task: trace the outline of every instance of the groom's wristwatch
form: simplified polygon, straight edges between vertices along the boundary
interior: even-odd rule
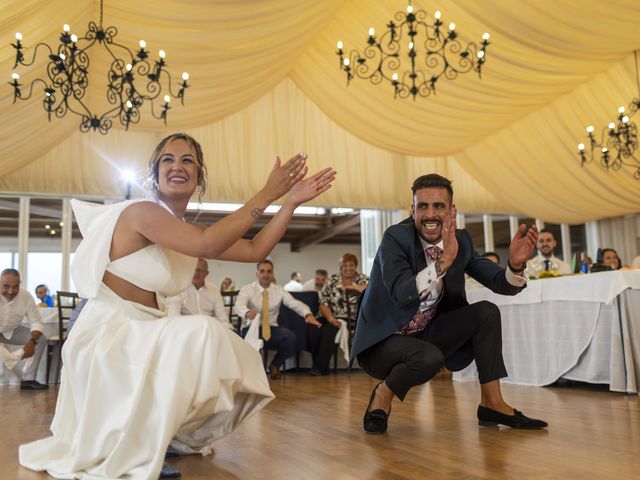
[[[517,268],[512,265],[509,259],[507,260],[507,264],[510,270],[514,273],[522,273],[526,268],[526,262],[521,265],[520,268]]]

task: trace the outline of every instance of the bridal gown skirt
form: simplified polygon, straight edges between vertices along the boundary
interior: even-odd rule
[[[86,304],[63,349],[64,367],[55,415],[51,427],[52,436],[20,447],[20,464],[30,469],[47,472],[55,478],[88,480],[109,478],[158,479],[168,444],[184,453],[211,453],[213,442],[223,437],[273,399],[259,353],[218,321],[205,315],[166,317],[160,311],[122,300],[102,284],[99,296]]]

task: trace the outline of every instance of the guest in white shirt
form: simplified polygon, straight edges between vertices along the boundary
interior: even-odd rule
[[[199,257],[191,284],[181,295],[182,304],[181,313],[188,315],[195,315],[199,314],[203,315],[212,316],[227,326],[231,327],[228,314],[221,293],[217,287],[205,281],[209,273],[207,261]]]
[[[315,318],[306,304],[295,299],[281,286],[274,283],[273,262],[266,260],[257,264],[257,280],[241,288],[234,307],[236,313],[243,321],[243,335],[245,334],[252,320],[260,313],[260,322],[259,335],[264,341],[264,348],[277,351],[270,365],[270,375],[272,379],[281,378],[281,370],[285,360],[296,352],[296,334],[288,329],[278,325],[278,316],[281,304],[283,304],[305,318],[305,322],[321,327],[319,322]]]
[[[528,276],[538,277],[542,271],[557,270],[560,275],[566,275],[572,273],[570,265],[566,262],[555,256],[554,251],[557,243],[552,232],[546,229],[540,230],[537,242],[538,255],[527,261],[526,274]]]
[[[284,285],[284,290],[291,292],[296,292],[303,291],[303,285],[301,282],[301,274],[298,272],[293,272],[290,277],[290,281]]]
[[[35,380],[38,366],[47,344],[47,338],[42,334],[43,328],[41,318],[32,296],[20,288],[20,273],[14,269],[4,269],[0,275],[1,292],[0,301],[0,343],[23,346],[23,359],[33,357],[33,360],[24,373],[21,385],[21,389],[39,390],[48,388],[48,385],[42,384]],[[30,329],[21,324],[26,316],[30,324]]]
[[[327,280],[328,274],[327,270],[321,269],[316,269],[314,277],[305,282],[303,285],[302,291],[314,291],[321,292],[325,285]]]

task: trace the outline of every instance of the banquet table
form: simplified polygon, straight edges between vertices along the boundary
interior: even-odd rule
[[[58,333],[58,308],[38,308],[38,312],[40,313],[44,327],[43,333],[47,338]],[[10,370],[0,360],[0,385],[5,384],[19,384],[21,379],[15,372]],[[46,383],[46,349],[37,369],[36,380],[41,383]],[[55,368],[57,363],[57,357],[55,354],[50,371],[55,372]],[[22,371],[25,360],[19,362],[14,370]],[[21,346],[4,345],[9,349],[17,349]],[[22,324],[29,328],[29,323],[25,320]]]
[[[551,384],[561,378],[597,384],[608,384],[611,391],[638,394],[640,386],[640,270],[623,270],[535,280],[530,280],[526,289],[516,296],[498,295],[485,288],[467,290],[469,304],[488,299],[499,307],[502,319],[503,353],[505,364],[509,375],[502,382],[538,386]],[[453,380],[466,380],[477,379],[477,371],[474,362],[469,367],[453,375]]]

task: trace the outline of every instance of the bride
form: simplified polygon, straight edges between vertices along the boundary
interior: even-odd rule
[[[197,188],[204,192],[206,175],[201,146],[189,135],[178,133],[163,139],[151,156],[149,174],[156,201],[134,200],[112,205],[98,205],[72,200],[73,208],[84,239],[77,250],[71,272],[80,295],[89,299],[63,348],[64,371],[50,437],[20,446],[20,464],[63,479],[159,478],[168,445],[181,453],[212,453],[212,443],[230,432],[273,399],[258,352],[212,317],[198,315],[167,317],[162,300],[188,287],[198,257],[257,263],[266,257],[284,233],[296,207],[329,189],[336,173],[329,167],[307,178],[306,154],[298,154],[282,165],[278,158],[263,188],[240,209],[208,228],[183,221],[189,199]],[[241,239],[270,203],[287,194],[279,213],[251,240]]]

